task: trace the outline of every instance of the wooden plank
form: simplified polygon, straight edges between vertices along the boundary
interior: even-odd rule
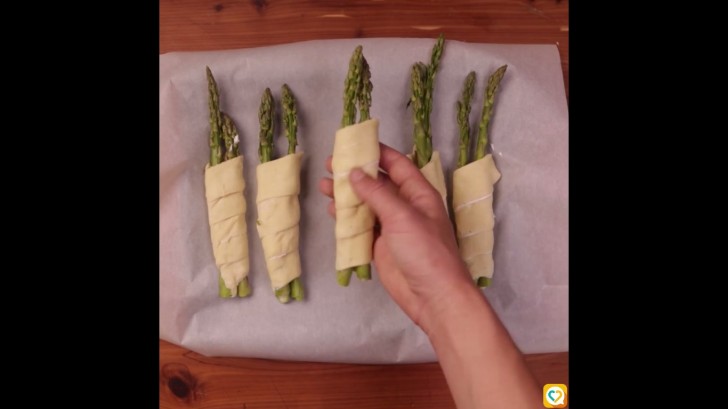
[[[443,374],[438,364],[384,365],[367,365],[291,362],[244,358],[208,358],[160,339],[160,408],[218,408],[222,409],[311,408],[324,409],[331,408],[368,409],[385,407],[389,409],[434,408],[442,409],[455,407]],[[568,353],[559,353],[526,355],[526,361],[540,383],[568,383]]]
[[[556,44],[559,48],[568,98],[568,1],[542,0],[506,1],[479,1],[455,0],[438,2],[417,0],[330,0],[326,1],[272,0],[229,1],[218,0],[160,0],[160,52],[212,50],[246,48],[317,39],[392,37],[422,37],[435,38],[439,32],[445,33],[447,39],[473,42],[496,43],[523,43]]]

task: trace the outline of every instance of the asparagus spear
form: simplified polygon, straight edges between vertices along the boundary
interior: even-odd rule
[[[261,164],[273,160],[274,116],[274,100],[269,88],[266,88],[263,94],[259,111],[260,134],[259,135],[259,157]],[[295,153],[297,142],[297,115],[295,99],[287,84],[283,84],[282,88],[283,122],[284,120],[286,137],[289,143],[288,150],[288,154]],[[304,295],[303,288],[300,278],[296,278],[286,285],[276,290],[275,294],[278,300],[282,303],[286,303],[290,301],[291,297],[296,300],[302,300]]]
[[[356,47],[354,52],[350,60],[349,69],[344,85],[345,86],[344,99],[344,107],[341,125],[342,128],[353,124],[356,122],[356,103],[358,99],[357,96],[360,88],[362,65],[362,45]]]
[[[414,117],[414,130],[415,150],[414,157],[418,167],[422,168],[430,161],[432,154],[432,136],[430,126],[430,117],[432,110],[432,103],[434,91],[434,86],[436,74],[442,55],[444,47],[444,35],[440,34],[432,50],[431,57],[429,65],[419,62],[413,65],[411,75],[411,84],[412,94],[410,103],[413,105]]]
[[[222,121],[223,119],[222,128],[222,135],[224,143],[224,160],[232,159],[239,156],[238,147],[239,138],[237,130],[231,118],[225,113],[221,111]]]
[[[488,137],[487,131],[493,111],[495,96],[498,87],[507,69],[507,65],[503,65],[496,70],[489,78],[485,91],[482,114],[480,123],[475,155],[475,160],[485,157],[487,149]],[[479,277],[476,284],[480,287],[488,287],[491,283],[491,279],[487,277]]]
[[[282,95],[283,117],[285,128],[286,136],[288,140],[288,154],[292,154],[295,153],[297,142],[297,114],[295,98],[287,84],[282,85]],[[300,301],[304,298],[304,292],[300,277],[297,277],[289,283],[291,297],[295,300]]]
[[[492,115],[496,91],[507,69],[507,65],[503,65],[494,72],[490,77],[485,90],[483,110],[480,124],[475,156],[475,160],[485,157],[488,138],[487,129]]]
[[[270,89],[266,88],[262,96],[259,111],[259,122],[260,126],[259,139],[259,161],[263,163],[273,160],[274,116],[274,100]],[[274,291],[279,302],[286,303],[290,300],[290,285],[286,285]]]
[[[231,118],[219,109],[219,94],[217,85],[209,67],[206,67],[206,74],[208,82],[208,92],[209,96],[208,101],[210,113],[210,166],[214,166],[221,163],[226,160],[234,158],[238,156],[238,142],[239,138],[237,130]],[[252,291],[246,276],[238,285],[238,297],[247,297]],[[232,293],[225,285],[221,275],[219,277],[219,296],[222,298],[228,298],[232,297]]]
[[[360,123],[370,119],[370,115],[369,111],[372,103],[371,94],[373,89],[373,85],[371,81],[371,74],[369,65],[364,56],[362,54],[361,61],[361,79],[359,83],[358,97],[357,99],[359,110],[360,119],[359,120]]]
[[[371,73],[368,63],[363,55],[361,57],[361,76],[360,78],[357,99],[359,110],[359,121],[360,123],[370,119],[370,115],[369,111],[371,106],[371,93],[373,89],[373,85],[371,81]],[[360,280],[371,280],[371,269],[369,264],[354,267],[354,272]]]
[[[216,83],[209,67],[206,67],[206,72],[208,83],[209,104],[210,118],[210,139],[209,143],[210,147],[210,166],[215,166],[223,161],[221,145],[222,137],[221,116],[219,106],[219,95]]]
[[[428,136],[425,112],[425,98],[426,94],[425,87],[427,68],[425,64],[419,62],[414,64],[411,70],[411,101],[414,117],[414,139],[415,149],[414,156],[418,168],[424,167],[430,160],[432,153],[432,147],[430,138]]]
[[[369,107],[371,103],[371,85],[368,64],[366,64],[362,53],[362,46],[358,45],[355,49],[350,60],[349,69],[344,82],[344,106],[341,124],[342,128],[356,123],[356,115],[357,101],[361,112],[364,106],[365,116],[369,116]],[[371,276],[369,270],[369,265],[350,268],[337,271],[337,282],[342,286],[348,286],[352,275],[355,271],[360,279],[369,279]],[[362,91],[368,89],[369,93],[368,100],[366,95],[362,96]],[[368,77],[364,81],[364,75]],[[362,73],[366,70],[367,74]],[[369,83],[362,85],[365,82]]]
[[[461,100],[457,102],[457,108],[458,112],[457,117],[460,132],[459,145],[458,167],[462,167],[468,163],[470,140],[470,128],[469,117],[471,109],[471,99],[473,95],[476,78],[475,72],[471,71],[466,77],[464,82]]]
[[[430,127],[430,115],[432,111],[432,103],[434,91],[434,86],[436,74],[439,67],[439,63],[441,59],[444,47],[444,36],[441,32],[432,50],[430,63],[427,67],[427,77],[425,91],[425,98],[424,105],[425,103],[426,126],[427,134],[431,144],[432,137]]]
[[[295,98],[287,84],[282,85],[282,104],[284,112],[283,119],[285,127],[286,136],[288,140],[288,154],[292,154],[295,153],[297,142],[297,114]]]
[[[260,125],[259,140],[259,157],[261,164],[272,160],[273,135],[274,137],[273,131],[274,101],[270,89],[266,88],[263,94],[259,111],[259,121]]]

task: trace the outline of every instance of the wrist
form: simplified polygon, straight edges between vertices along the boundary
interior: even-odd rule
[[[450,333],[462,327],[481,320],[488,314],[488,306],[481,291],[467,278],[453,283],[448,289],[442,291],[440,297],[431,299],[429,303],[424,306],[420,326],[434,344],[434,341],[442,335]]]

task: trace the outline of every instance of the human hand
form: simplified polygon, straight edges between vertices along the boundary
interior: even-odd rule
[[[413,321],[429,333],[432,320],[445,310],[454,297],[459,297],[463,291],[476,291],[465,266],[460,258],[453,230],[441,197],[408,158],[390,147],[380,143],[380,166],[387,174],[380,172],[376,181],[358,169],[351,170],[349,177],[354,191],[375,213],[381,227],[379,234],[375,234],[373,253],[374,262],[383,285],[396,302]],[[333,198],[333,179],[325,178],[320,181],[319,188],[325,195]],[[328,213],[335,218],[335,205],[333,201],[328,206]],[[332,173],[330,156],[326,164],[327,170]]]

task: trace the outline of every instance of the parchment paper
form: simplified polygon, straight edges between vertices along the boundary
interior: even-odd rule
[[[337,286],[334,265],[334,222],[326,213],[327,199],[316,190],[319,179],[326,175],[324,160],[332,151],[334,133],[341,123],[344,80],[353,48],[361,43],[372,71],[373,93],[372,116],[380,120],[380,140],[406,154],[412,147],[412,114],[408,108],[410,68],[415,61],[428,62],[434,39],[398,39],[392,38],[313,41],[270,47],[231,51],[168,53],[160,56],[160,338],[209,356],[238,356],[291,360],[362,363],[407,363],[437,360],[426,335],[405,316],[382,288],[375,269],[369,283],[353,278],[348,289]],[[447,40],[436,82],[432,118],[433,146],[440,151],[451,201],[452,173],[456,165],[458,132],[455,107],[465,75],[472,69],[477,72],[477,86],[470,118],[475,134],[487,77],[503,63],[509,66],[498,93],[489,135],[495,160],[503,177],[495,187],[495,272],[493,285],[483,291],[524,354],[568,350],[568,162],[568,114],[558,50],[554,45],[507,45],[473,44]],[[299,149],[304,152],[302,179],[301,254],[306,301],[281,305],[271,292],[260,242],[255,229],[255,207],[259,101],[264,88],[269,86],[278,102],[282,84],[287,82],[298,100]],[[247,217],[253,296],[242,299],[218,299],[218,275],[212,255],[203,184],[204,167],[209,158],[206,65],[211,68],[220,89],[220,107],[234,119],[240,133],[246,183]],[[281,125],[277,125],[277,155],[284,153],[287,145]]]

